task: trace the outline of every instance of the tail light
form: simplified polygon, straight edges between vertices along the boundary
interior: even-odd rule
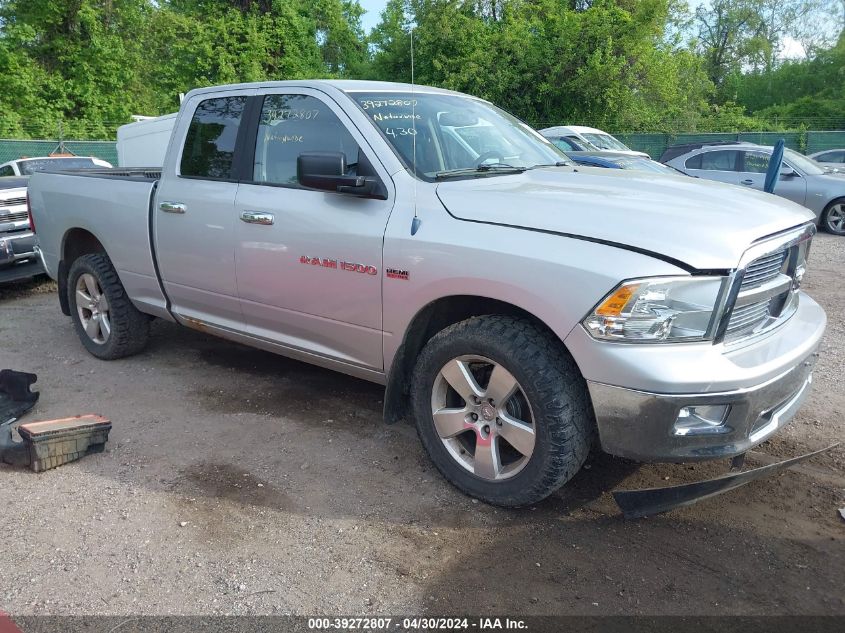
[[[33,217],[31,204],[30,197],[27,190],[26,201],[27,210],[29,226],[30,230],[34,233],[36,232],[35,222]]]

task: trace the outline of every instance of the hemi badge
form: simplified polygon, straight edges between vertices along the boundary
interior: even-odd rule
[[[409,280],[409,271],[392,268],[386,268],[386,277],[392,279]]]

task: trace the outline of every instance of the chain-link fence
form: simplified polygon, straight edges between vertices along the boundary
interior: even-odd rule
[[[774,145],[779,139],[784,138],[786,147],[808,154],[828,149],[845,148],[845,131],[800,131],[798,132],[762,132],[728,133],[667,134],[655,133],[616,133],[616,137],[633,149],[645,152],[657,160],[666,148],[676,144],[714,141],[744,141],[764,145]]]
[[[68,153],[80,156],[91,156],[105,160],[117,166],[117,156],[116,143],[112,141],[65,141],[61,142],[48,140],[16,140],[0,139],[0,163],[27,157],[38,157],[61,153]]]

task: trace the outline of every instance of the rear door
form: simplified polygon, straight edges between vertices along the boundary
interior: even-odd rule
[[[757,151],[742,151],[741,164],[739,175],[741,185],[760,190],[764,189],[766,173],[768,169],[771,157],[768,153]],[[781,175],[775,185],[774,194],[789,199],[801,205],[805,204],[807,184],[805,178],[796,172],[792,176]],[[785,160],[783,165],[791,167]]]
[[[687,158],[684,164],[684,171],[691,175],[706,179],[733,184],[739,184],[739,175],[738,168],[740,156],[740,152],[735,150],[717,150],[713,151],[704,151]]]
[[[255,131],[249,144],[254,153],[249,176],[242,181],[236,197],[236,260],[239,295],[249,333],[293,349],[380,372],[383,368],[381,296],[383,237],[393,202],[392,182],[363,136],[335,101],[319,90],[303,89],[266,89],[255,98]],[[309,190],[297,184],[297,158],[302,152],[344,152],[349,174],[354,174],[362,161],[368,160],[388,189],[388,200],[358,198],[347,194]]]
[[[189,116],[180,119],[155,198],[153,213],[156,254],[163,283],[174,313],[184,318],[189,325],[193,321],[236,330],[243,330],[243,319],[237,292],[235,272],[235,198],[238,187],[238,161],[241,150],[242,122],[248,98],[253,91],[230,91],[222,95],[196,95],[184,107]]]

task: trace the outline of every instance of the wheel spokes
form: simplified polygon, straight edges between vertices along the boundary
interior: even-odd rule
[[[479,386],[471,372],[467,363],[461,360],[456,359],[449,362],[440,372],[449,384],[464,400],[468,404],[473,402],[473,398],[479,398],[483,396],[484,392]]]
[[[501,471],[501,463],[498,446],[498,439],[492,435],[485,439],[479,436],[476,443],[473,468],[474,474],[487,479],[496,479],[499,475]]]
[[[87,294],[86,292],[81,289],[77,289],[76,296],[77,306],[87,309],[90,309],[92,302],[92,297]]]
[[[451,438],[473,427],[467,424],[466,419],[468,412],[467,408],[457,409],[451,408],[449,409],[442,409],[433,413],[433,418],[438,435],[442,438]]]
[[[110,335],[111,331],[111,328],[109,319],[108,314],[101,312],[98,321],[100,325],[100,331],[102,335],[103,340],[107,339]]]
[[[82,277],[90,298],[95,299],[101,294],[97,285],[96,281],[91,274],[86,274]]]
[[[536,438],[534,429],[530,426],[509,416],[500,414],[499,418],[502,424],[498,428],[498,434],[506,440],[512,446],[524,456],[530,456],[533,452]]]
[[[506,368],[500,365],[495,365],[490,378],[484,397],[493,400],[496,406],[503,406],[513,395],[517,389],[517,381]]]
[[[84,325],[85,330],[88,335],[92,340],[96,340],[100,335],[100,323],[98,317],[92,316]]]

